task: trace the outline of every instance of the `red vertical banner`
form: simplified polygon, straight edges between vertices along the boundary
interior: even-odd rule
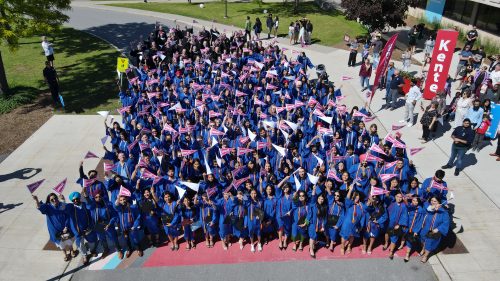
[[[372,95],[371,93],[370,104],[373,97],[374,95],[379,83],[382,76],[385,72],[387,68],[393,52],[397,38],[398,38],[399,33],[396,33],[388,40],[383,49],[381,53],[379,63],[377,67],[376,72],[374,84],[372,87]]]
[[[459,33],[454,30],[439,30],[437,35],[429,69],[426,80],[423,97],[428,100],[433,98],[438,91],[444,90],[449,71],[450,66],[457,41]]]

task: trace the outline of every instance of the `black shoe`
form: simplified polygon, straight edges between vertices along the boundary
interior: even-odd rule
[[[446,169],[453,168],[449,165],[447,164],[441,167],[442,169]]]
[[[455,169],[454,175],[457,176],[458,176],[460,172],[459,169]]]

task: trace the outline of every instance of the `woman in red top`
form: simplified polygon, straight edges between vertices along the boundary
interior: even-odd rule
[[[372,70],[372,65],[369,60],[370,59],[365,59],[363,64],[362,64],[360,69],[359,74],[362,90],[362,91],[366,90],[369,86],[369,81],[371,76]]]

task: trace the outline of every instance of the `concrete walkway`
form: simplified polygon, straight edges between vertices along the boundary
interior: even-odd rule
[[[0,165],[0,189],[3,206],[10,206],[0,210],[0,280],[45,280],[67,273],[62,279],[68,279],[77,267],[77,261],[63,263],[61,252],[41,250],[49,239],[43,216],[37,212],[25,185],[42,178],[48,179],[36,193],[42,198],[63,178],[68,177],[68,186],[65,191],[65,195],[79,188],[74,182],[78,176],[78,164],[88,150],[102,154],[99,138],[103,136],[102,116],[68,116],[58,115],[53,117],[4,161]],[[496,280],[500,269],[500,225],[500,192],[493,173],[498,171],[499,163],[487,155],[494,147],[487,147],[477,154],[467,153],[468,162],[475,165],[467,167],[458,178],[449,173],[445,178],[453,190],[455,198],[452,202],[455,206],[455,221],[463,225],[463,232],[456,235],[470,253],[460,254],[441,254],[430,259],[434,271],[439,280]],[[148,31],[152,29],[154,22],[158,20],[165,24],[173,24],[174,19],[184,24],[192,24],[193,19],[181,16],[111,7],[99,6],[92,2],[78,1],[73,3],[70,26],[90,32],[107,40],[120,48],[126,48],[136,34],[127,33],[135,27]],[[304,49],[314,64],[324,63],[328,73],[337,86],[343,85],[346,105],[361,105],[363,101],[357,76],[359,68],[347,68],[347,51],[318,46],[311,46]],[[424,145],[425,149],[413,158],[421,177],[429,177],[447,161],[450,148],[450,130],[437,139]],[[402,108],[395,111],[377,111],[383,103],[382,93],[377,93],[371,107],[379,118],[375,121],[379,126],[380,135],[384,136],[388,128],[402,118]],[[419,126],[402,129],[403,137],[410,147],[422,147],[417,139],[421,133]],[[37,171],[25,174],[24,168],[41,168],[41,172],[28,179],[24,179]],[[97,158],[85,161],[85,167],[96,167]],[[212,26],[211,22],[198,20],[195,27]],[[215,24],[219,30],[232,31],[236,28]],[[340,81],[340,75],[351,76],[354,80]],[[279,39],[282,45],[292,49],[301,49],[287,46],[287,39]]]

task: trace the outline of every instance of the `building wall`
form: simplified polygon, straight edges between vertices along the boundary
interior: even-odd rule
[[[441,22],[443,25],[456,26],[460,29],[466,32],[471,29],[472,25],[465,23],[460,22],[456,20],[451,19],[446,16],[446,10]],[[497,42],[495,43],[500,44],[500,38],[498,35],[485,31],[478,27],[479,36],[482,40],[483,38],[492,42]],[[419,8],[411,8],[410,6],[408,13],[411,16],[418,18],[423,18],[425,15],[425,9]],[[479,14],[479,21],[482,14]]]

